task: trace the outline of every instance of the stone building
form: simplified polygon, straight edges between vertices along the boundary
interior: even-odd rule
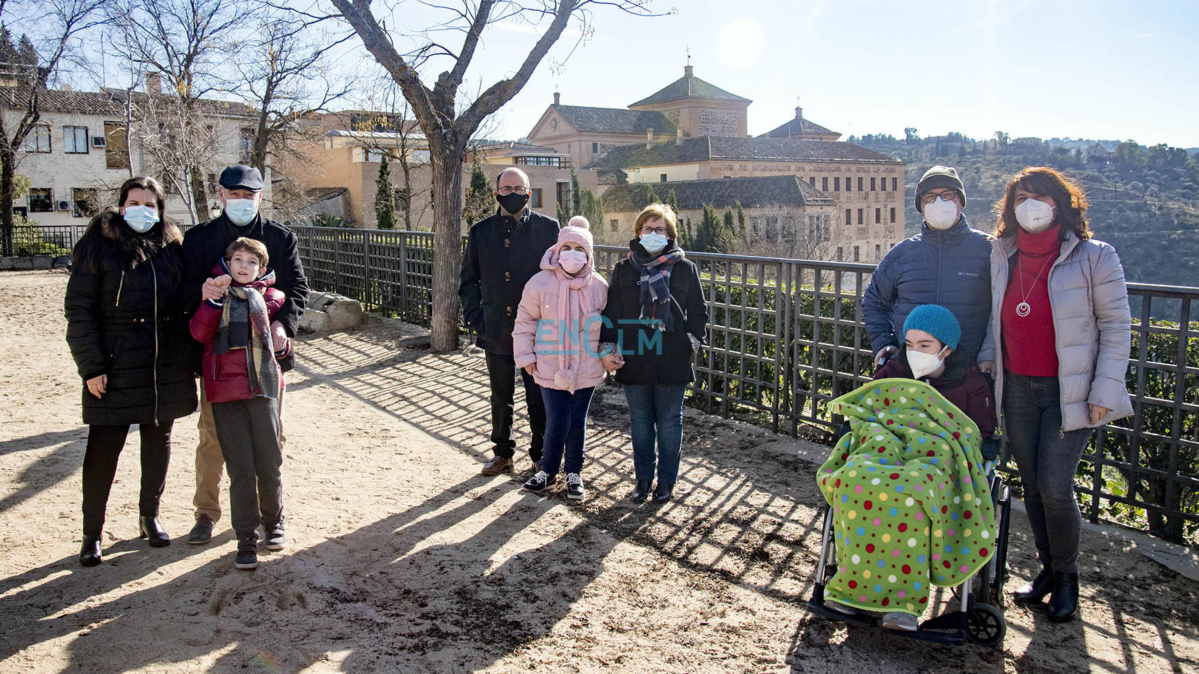
[[[133,115],[134,138],[127,139],[127,107],[131,101],[134,111],[144,110],[159,93],[160,78],[150,75],[145,93],[112,88],[91,92],[64,89],[44,91],[40,97],[40,118],[18,154],[17,172],[31,181],[28,194],[14,201],[14,211],[42,225],[85,224],[98,208],[115,204],[117,187],[132,175],[160,175],[148,151],[137,142],[139,116]],[[202,117],[215,141],[208,164],[201,167],[209,208],[217,209],[216,180],[223,167],[248,160],[256,119],[251,110],[239,103],[205,99],[199,102]],[[187,205],[169,183],[163,182],[168,192],[166,215],[180,223],[192,222]],[[16,92],[0,83],[0,94],[10,102],[2,107],[6,128],[13,128],[24,112],[12,105]],[[265,198],[271,199],[269,168]]]
[[[904,162],[850,143],[765,137],[749,138],[703,136],[674,142],[614,148],[596,162],[595,168],[619,172],[628,183],[675,183],[681,181],[707,181],[768,176],[795,176],[837,205],[831,223],[831,239],[836,242],[827,252],[828,259],[869,262],[876,261],[904,236]]]

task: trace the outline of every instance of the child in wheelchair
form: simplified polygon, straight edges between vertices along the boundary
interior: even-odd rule
[[[913,310],[904,323],[905,347],[879,368],[873,382],[833,404],[846,418],[837,447],[817,477],[832,509],[829,556],[836,558],[826,584],[818,581],[824,608],[845,617],[881,615],[884,628],[915,633],[932,585],[948,587],[963,583],[986,565],[999,542],[988,471],[998,453],[996,409],[991,383],[972,358],[956,350],[962,332],[955,316],[939,305],[924,305]],[[914,379],[920,386],[902,383]]]

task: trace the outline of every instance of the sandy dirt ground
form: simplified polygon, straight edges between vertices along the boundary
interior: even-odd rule
[[[931,645],[826,621],[803,611],[818,555],[821,498],[813,482],[816,465],[777,450],[780,436],[704,415],[689,415],[678,499],[662,507],[628,502],[632,465],[622,393],[606,388],[592,408],[585,505],[568,506],[559,490],[545,498],[519,492],[520,476],[483,477],[478,471],[487,456],[488,408],[483,359],[477,354],[436,355],[395,345],[407,331],[393,323],[299,342],[301,368],[288,376],[284,477],[289,546],[283,553],[266,553],[255,573],[232,569],[234,542],[223,516],[211,545],[189,546],[196,416],[179,420],[161,521],[178,540],[166,549],[151,549],[136,538],[138,449],[131,433],[109,504],[102,567],[83,569],[75,562],[80,539],[80,472],[86,437],[79,410],[81,389],[63,338],[63,272],[0,273],[0,564],[0,672],[593,672],[1179,672],[1199,670],[1199,585],[1141,556],[1119,537],[1084,531],[1082,620],[1054,625],[1036,611],[1007,606],[1008,635],[1002,649]],[[1019,517],[1013,525],[1010,591],[1034,570],[1027,524]]]

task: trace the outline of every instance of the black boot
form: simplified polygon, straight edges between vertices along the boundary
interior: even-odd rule
[[[653,497],[654,503],[664,503],[672,499],[673,484],[662,484],[660,481],[654,491]]]
[[[156,517],[140,516],[139,523],[140,538],[147,538],[151,547],[165,547],[170,545],[170,537],[161,527]]]
[[[1078,608],[1079,594],[1079,582],[1077,573],[1054,572],[1053,577],[1053,589],[1048,605],[1049,619],[1054,622],[1066,622],[1072,620]]]
[[[1051,567],[1045,566],[1041,571],[1031,582],[1024,585],[1014,592],[1013,598],[1016,603],[1023,604],[1038,604],[1053,590],[1053,572]]]
[[[643,503],[648,497],[651,490],[651,482],[638,480],[634,489],[630,496],[630,500],[636,503]]]
[[[101,537],[84,535],[79,556],[79,561],[82,566],[87,567],[91,567],[99,565],[102,561],[101,548]]]

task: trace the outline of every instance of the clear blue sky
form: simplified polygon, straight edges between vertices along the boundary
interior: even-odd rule
[[[663,11],[675,7],[676,15],[640,19],[603,6],[595,8],[594,36],[576,49],[563,66],[554,68],[575,46],[577,31],[562,37],[522,92],[499,113],[494,137],[515,138],[526,135],[559,90],[564,104],[625,107],[680,77],[690,45],[695,75],[754,102],[748,112],[750,134],[763,133],[792,117],[798,95],[806,118],[846,134],[889,133],[899,136],[911,125],[923,136],[959,131],[976,138],[989,137],[999,129],[1016,136],[1133,139],[1144,145],[1162,142],[1181,147],[1199,147],[1199,41],[1199,1],[980,0],[893,2],[881,0],[724,1],[656,0],[650,7]],[[515,71],[540,28],[517,22],[490,27],[469,74],[475,88]],[[387,26],[424,27],[431,11],[410,0],[399,4]],[[442,34],[440,38],[457,48],[461,38]]]

